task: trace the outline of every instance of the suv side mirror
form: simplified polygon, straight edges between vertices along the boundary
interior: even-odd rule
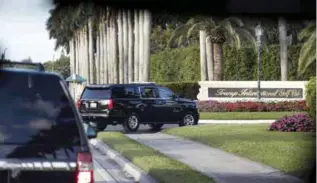
[[[174,94],[173,93],[172,98],[174,100],[176,100],[180,97],[178,96]]]
[[[177,96],[180,98],[184,98],[185,97],[181,95]]]
[[[88,123],[83,122],[85,123],[83,123],[84,129],[84,130],[88,138],[88,139],[92,139],[97,137],[97,133],[95,129]]]

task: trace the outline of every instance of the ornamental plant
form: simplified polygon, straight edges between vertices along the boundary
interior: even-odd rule
[[[313,120],[306,114],[295,114],[297,115],[287,116],[286,116],[272,123],[269,128],[269,131],[273,131],[292,132],[315,132],[316,128],[315,127],[315,123],[313,123]]]
[[[284,111],[306,111],[307,109],[306,102],[304,101],[293,101],[273,102],[268,103],[262,102],[253,102],[249,101],[245,102],[228,102],[206,101],[197,101],[197,106],[200,112],[263,112]]]

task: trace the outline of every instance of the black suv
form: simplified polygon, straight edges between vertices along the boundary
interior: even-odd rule
[[[127,132],[137,131],[140,124],[147,124],[154,130],[158,130],[165,124],[179,124],[180,126],[193,125],[197,125],[199,118],[199,114],[194,101],[177,96],[169,89],[165,87],[159,86],[153,83],[136,83],[132,84],[121,84],[99,85],[91,85],[85,87],[80,98],[77,102],[77,105],[84,121],[88,121],[94,124],[97,131],[102,131],[109,125],[113,125],[122,124],[124,128]]]
[[[37,71],[26,69],[0,68],[0,156],[0,183],[11,183],[15,182],[24,183],[73,183],[86,182],[93,183],[93,162],[88,140],[78,111],[74,103],[62,78],[58,75],[45,72],[41,69]],[[0,61],[0,67],[4,67],[5,63]],[[13,64],[17,65],[22,64],[18,62]],[[7,63],[11,65],[14,63]]]

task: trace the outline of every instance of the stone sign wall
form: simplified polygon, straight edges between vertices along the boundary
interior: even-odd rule
[[[257,89],[257,81],[203,81],[199,82],[200,86],[200,92],[197,96],[198,100],[206,100],[229,101],[251,101],[258,100],[257,97],[258,90]],[[278,101],[301,100],[305,100],[305,88],[307,81],[261,81],[261,88],[260,92],[262,101]]]

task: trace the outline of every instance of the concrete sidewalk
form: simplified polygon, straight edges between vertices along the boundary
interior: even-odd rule
[[[212,178],[219,183],[298,183],[302,182],[298,178],[284,174],[279,171],[268,166],[257,163],[223,151],[218,149],[207,146],[200,143],[161,133],[156,133],[154,134],[125,134],[130,138],[150,147],[155,149],[164,154],[181,162],[186,164],[191,167]]]

